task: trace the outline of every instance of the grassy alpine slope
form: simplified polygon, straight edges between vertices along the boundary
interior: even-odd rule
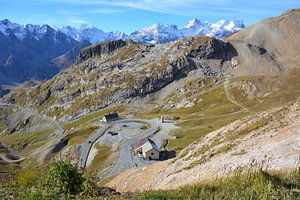
[[[149,46],[120,40],[103,42],[83,50],[74,65],[63,71],[49,81],[27,87],[19,86],[2,100],[6,104],[0,108],[1,117],[0,121],[1,133],[0,138],[8,147],[17,149],[27,159],[20,165],[13,169],[39,166],[41,170],[39,177],[49,169],[47,165],[57,160],[66,159],[76,163],[78,156],[78,145],[91,135],[99,126],[99,121],[105,113],[115,111],[126,117],[152,118],[164,116],[171,118],[180,128],[172,132],[166,144],[167,149],[176,151],[177,157],[171,160],[139,168],[133,168],[107,180],[105,184],[123,192],[130,191],[134,193],[112,196],[108,198],[157,199],[293,199],[299,198],[299,171],[293,172],[298,166],[298,131],[300,126],[299,81],[300,83],[299,56],[299,10],[293,10],[276,17],[267,19],[226,38],[228,42],[207,37],[192,37],[161,45]],[[87,171],[89,175],[94,175],[98,170],[110,165],[111,149],[104,145],[96,147],[104,154],[98,154]],[[34,191],[40,180],[35,180],[24,191]],[[55,133],[60,126],[66,132],[59,134]],[[0,165],[6,173],[9,165]],[[17,183],[16,190],[22,189],[22,183]],[[70,194],[82,199],[79,194]],[[243,171],[242,175],[235,173]],[[63,192],[57,195],[67,195]],[[269,37],[270,32],[275,36]]]

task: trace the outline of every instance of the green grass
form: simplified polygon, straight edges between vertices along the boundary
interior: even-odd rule
[[[30,132],[20,132],[8,135],[0,135],[0,138],[1,142],[10,147],[18,151],[23,151],[26,153],[28,153],[30,149],[33,149],[38,147],[39,146],[43,145],[47,138],[49,134],[50,134],[54,131],[51,129],[46,129],[46,130]],[[31,147],[31,145],[34,145],[34,147]]]
[[[239,174],[233,177],[220,180],[217,180],[206,183],[202,183],[186,186],[183,187],[177,190],[157,191],[151,191],[142,193],[134,199],[147,200],[184,200],[188,199],[193,200],[211,200],[215,199],[230,200],[251,200],[286,199],[295,200],[300,198],[300,172],[295,172],[287,174],[271,174],[261,171],[262,172],[252,173],[241,175]]]
[[[188,108],[177,109],[169,111],[160,109],[155,109],[144,113],[139,115],[140,117],[147,118],[159,117],[163,115],[166,115],[174,117],[179,117],[177,125],[183,128],[177,133],[179,137],[176,139],[171,139],[168,144],[166,148],[170,150],[175,150],[177,153],[190,144],[200,139],[209,133],[237,120],[249,115],[248,112],[241,111],[241,108],[230,102],[226,97],[223,85],[213,86],[213,80],[209,79],[198,79],[193,82],[188,82],[187,85],[189,88],[196,89],[199,81],[202,81],[204,84],[204,89],[202,94],[195,95],[190,98],[202,99],[195,106]],[[165,100],[167,103],[171,98],[174,103],[175,102],[179,101],[178,97],[174,94],[168,96]]]
[[[69,123],[64,125],[63,127],[65,130],[69,130],[73,128],[73,129],[85,124],[89,122],[98,120],[99,121],[104,115],[105,114],[111,112],[117,112],[119,113],[124,112],[125,108],[124,106],[115,106],[115,107],[104,109],[97,111],[91,113],[78,119],[73,121]]]
[[[260,170],[255,172],[243,173],[237,173],[229,177],[196,183],[191,185],[184,186],[175,190],[164,190],[140,192],[125,193],[117,195],[100,196],[93,194],[97,196],[78,195],[70,196],[62,196],[56,199],[64,199],[67,197],[71,199],[115,199],[119,200],[123,199],[148,200],[220,200],[218,199],[227,200],[273,200],[277,199],[292,200],[296,200],[300,198],[300,168],[292,172],[272,173]],[[33,199],[26,195],[30,190],[35,191],[38,187],[39,182],[34,183],[38,173],[31,173],[30,176],[20,177],[23,184],[25,180],[25,188],[15,183],[17,182],[11,178],[0,183],[0,199],[8,199],[8,197],[15,199],[19,199],[21,197],[28,199]],[[110,180],[108,179],[98,185],[99,188],[108,181]],[[35,199],[41,199],[42,195],[36,195],[40,198],[32,198]],[[36,187],[30,187],[33,183]],[[96,187],[91,188],[95,191]]]
[[[88,137],[94,133],[94,131],[98,129],[100,127],[94,126],[87,126],[75,131],[74,133],[67,135],[65,139],[68,140],[68,146],[76,145],[77,144],[81,144],[85,142]]]
[[[87,170],[88,174],[93,175],[91,176],[96,176],[98,172],[99,172],[107,167],[111,164],[109,160],[110,154],[111,156],[111,147],[105,146],[103,146],[97,143],[95,146],[98,150],[99,151],[95,157],[94,158],[91,164],[88,168]]]

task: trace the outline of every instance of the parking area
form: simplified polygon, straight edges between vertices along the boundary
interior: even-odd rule
[[[147,125],[146,123],[138,122],[123,122],[125,123],[121,123],[115,124],[105,132],[105,133],[97,142],[101,145],[107,146],[111,146],[113,150],[115,150],[120,146],[120,142],[124,140],[128,140],[134,138],[144,130],[146,129]]]
[[[111,153],[115,160],[115,164],[105,169],[105,172],[102,172],[102,178],[108,177],[125,170],[136,167],[140,167],[154,163],[161,160],[149,159],[153,150],[148,145],[148,149],[146,159],[140,154],[134,153],[132,146],[142,140],[146,138],[150,138],[157,146],[158,152],[165,140],[169,139],[169,132],[174,129],[178,127],[171,123],[163,123],[158,119],[145,120],[141,119],[122,119],[107,125],[99,130],[98,138],[94,144],[99,144],[102,146],[110,147]],[[102,153],[93,144],[88,154],[87,163],[87,167],[90,165],[96,155]]]

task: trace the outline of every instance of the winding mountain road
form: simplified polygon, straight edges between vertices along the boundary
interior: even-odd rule
[[[52,119],[46,116],[41,114],[34,109],[32,108],[25,108],[19,105],[13,104],[6,104],[0,103],[0,106],[5,107],[14,106],[20,109],[21,110],[25,111],[30,114],[33,115],[37,116],[41,118],[45,121],[52,125],[52,126],[56,127],[57,131],[56,129],[57,134],[63,134],[64,132],[64,130],[62,126],[56,121],[55,121]]]
[[[90,152],[91,149],[93,145],[99,138],[103,136],[108,129],[114,125],[120,123],[137,122],[148,123],[150,122],[151,127],[148,129],[143,131],[135,137],[129,139],[124,143],[120,149],[120,152],[118,160],[116,164],[109,174],[110,175],[114,174],[123,170],[126,169],[133,167],[134,165],[132,158],[131,149],[131,145],[146,137],[150,136],[159,130],[158,123],[154,121],[149,121],[138,119],[122,119],[124,120],[119,120],[106,125],[97,130],[97,132],[86,140],[81,146],[81,151],[78,164],[78,167],[82,169],[86,167],[86,165]]]

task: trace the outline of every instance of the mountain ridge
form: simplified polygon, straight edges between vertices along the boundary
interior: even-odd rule
[[[120,39],[148,44],[156,44],[169,42],[190,36],[202,35],[213,36],[219,38],[239,30],[245,27],[242,21],[236,20],[227,21],[223,19],[216,23],[202,22],[197,19],[190,20],[185,27],[179,28],[175,25],[167,25],[159,23],[143,28],[130,34],[129,36],[122,32],[118,31],[105,32],[92,26],[87,25],[83,25],[77,29],[69,26],[61,27],[50,26],[46,24],[42,25],[36,25],[28,24],[22,25],[12,22],[6,19],[0,21],[0,44],[1,48],[0,53],[0,84],[11,84],[20,83],[29,79],[36,79],[43,80],[51,78],[62,69],[73,63],[80,49],[89,45],[86,41],[92,44],[108,40],[116,40]]]
[[[187,22],[187,24],[183,27],[179,29],[177,25],[171,24],[155,23],[149,26],[146,26],[131,33],[127,36],[124,32],[116,31],[106,32],[93,26],[87,25],[83,25],[78,28],[74,28],[70,26],[56,27],[56,29],[61,31],[77,40],[77,41],[86,40],[90,41],[93,44],[106,40],[129,39],[138,42],[149,44],[155,44],[164,43],[180,39],[184,37],[201,35],[205,36],[209,36],[219,38],[223,37],[245,28],[245,26],[242,20],[221,20],[215,23],[203,22],[196,18]]]
[[[54,30],[50,25],[33,25],[29,24],[25,25],[21,25],[13,23],[6,19],[0,22],[0,84],[10,84],[10,85],[23,82],[29,79],[36,79],[43,80],[48,79],[59,72],[61,66],[58,66],[51,60],[66,53],[77,45],[82,44],[86,46],[90,44],[79,42],[59,31]],[[73,62],[65,60],[66,64],[60,63],[64,66]],[[80,49],[76,49],[77,53],[79,53]]]
[[[201,182],[210,188],[206,192],[212,193],[211,180],[225,180],[229,177],[259,170],[267,173],[299,171],[300,90],[298,85],[300,81],[299,54],[300,10],[286,12],[279,16],[266,19],[221,39],[205,36],[191,36],[167,43],[150,45],[127,40],[104,41],[82,49],[73,64],[45,82],[18,86],[2,99],[0,107],[0,138],[8,147],[15,148],[27,159],[21,165],[33,167],[42,164],[46,165],[57,159],[65,159],[78,164],[85,144],[93,144],[94,139],[99,139],[90,152],[91,164],[85,170],[104,184],[121,192],[150,191],[146,194],[154,194],[154,199],[161,196],[156,196],[155,190],[169,190],[173,192],[183,186]],[[119,125],[105,131],[117,131],[117,135],[105,134],[100,138],[98,129],[103,129],[103,124],[99,122],[106,113],[117,113],[122,119],[154,119],[169,127],[162,140],[160,130],[152,136],[160,141],[162,152],[171,154],[168,160],[150,161],[147,166],[134,165],[135,154],[127,160],[132,162],[132,167],[107,180],[103,179],[118,161],[123,152],[130,153],[133,149],[126,147],[130,138],[125,138],[122,130],[130,129],[131,134],[133,125]],[[274,192],[257,178],[251,186],[254,196],[262,187],[264,197],[274,197]],[[192,185],[193,197],[198,198],[197,189]],[[200,23],[196,20],[192,20],[188,28]],[[294,193],[298,196],[299,190],[290,189],[286,192]],[[231,185],[228,194],[228,199],[233,198]],[[114,140],[122,143],[126,146],[115,143],[110,142]],[[225,198],[222,189],[220,198]],[[141,136],[139,127],[136,135]],[[172,129],[174,123],[178,128]]]

